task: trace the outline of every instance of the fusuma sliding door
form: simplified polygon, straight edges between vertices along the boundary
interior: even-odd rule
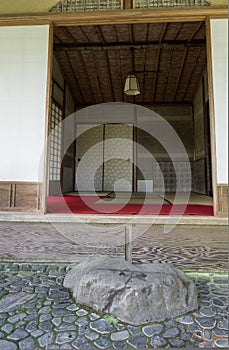
[[[132,192],[133,182],[133,142],[133,125],[117,124],[108,124],[104,125],[77,125],[76,156],[76,171],[81,161],[85,162],[83,167],[85,173],[91,173],[95,167],[95,163],[100,165],[97,169],[94,175],[94,183],[88,181],[88,177],[81,172],[76,172],[76,191],[83,191],[104,191],[109,192],[113,191],[126,192]]]
[[[76,191],[103,191],[103,144],[104,125],[77,125],[76,153],[76,170],[79,165],[79,163],[83,161],[83,172],[76,173]],[[92,173],[93,169],[97,167],[97,164],[101,165],[97,169],[94,175],[94,183],[90,181],[88,176],[84,176],[88,173]]]
[[[133,126],[124,124],[106,124],[105,127],[104,137],[105,141],[104,148],[104,186],[103,184],[104,191],[127,192],[132,192],[133,186],[133,141]]]

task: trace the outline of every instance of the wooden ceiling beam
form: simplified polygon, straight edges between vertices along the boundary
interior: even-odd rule
[[[101,28],[101,26],[95,26],[95,30],[96,29],[98,35],[99,35],[101,43],[102,41],[103,46],[106,42],[103,35]]]
[[[188,40],[189,42],[194,38],[196,34],[200,29],[203,24],[203,22],[199,22],[201,23],[197,23],[196,28],[192,33]]]
[[[73,45],[77,45],[78,44],[77,40],[76,40],[68,29],[67,27],[60,27],[60,30],[64,33],[64,37],[65,36],[70,40]]]
[[[95,55],[91,55],[93,64],[93,69],[96,75],[96,79],[97,79],[96,83],[97,83],[99,87],[99,91],[101,98],[101,103],[105,102],[104,92],[101,84],[99,70],[98,72],[98,67]],[[98,99],[96,99],[96,103],[98,103]]]
[[[108,79],[110,87],[111,92],[112,94],[112,98],[114,102],[115,100],[115,96],[114,89],[112,81],[112,78],[110,66],[108,54],[107,50],[105,53],[105,58],[106,66],[108,73]]]
[[[77,89],[77,90],[79,93],[83,102],[84,104],[85,102],[85,100],[80,88],[80,85],[77,78],[73,68],[72,63],[69,57],[67,52],[65,53],[67,61],[67,62],[70,68],[75,82]]]
[[[186,57],[186,61],[185,59],[183,70],[180,81],[179,86],[177,90],[176,99],[178,101],[184,101],[184,98],[190,82],[192,78],[198,61],[201,48],[196,49],[194,50],[193,48],[189,48]]]
[[[85,62],[81,52],[78,52],[79,59],[83,70],[83,72],[86,78],[86,83],[87,83],[89,88],[91,92],[91,94],[90,94],[94,99],[95,103],[96,102],[96,98],[94,94],[94,90],[92,85],[91,82],[90,75],[88,73],[87,66]]]
[[[201,47],[206,46],[206,41],[204,40],[196,40],[191,42],[183,41],[166,41],[159,43],[161,42],[148,42],[146,43],[142,42],[130,44],[129,42],[125,43],[106,44],[96,43],[91,44],[91,43],[80,45],[75,45],[71,43],[60,44],[58,43],[54,44],[54,50],[59,51],[69,51],[98,50],[102,51],[111,50],[117,50],[126,49],[128,50],[133,47],[136,49],[146,48],[150,46],[152,47],[159,48],[170,47],[174,48],[179,47]]]
[[[199,47],[199,53],[195,60],[195,65],[194,65],[192,70],[188,81],[187,82],[186,87],[183,94],[183,102],[185,99],[185,97],[189,87],[191,81],[193,77],[193,75],[197,65],[198,65],[199,55],[201,50]]]
[[[58,37],[56,33],[54,33],[54,42],[58,41],[58,43],[63,43],[61,39]]]
[[[156,75],[155,80],[155,81],[153,89],[153,97],[152,102],[155,103],[156,97],[156,88],[158,80],[158,75]],[[158,71],[160,62],[161,53],[161,49],[159,47],[158,50],[157,60],[156,67],[156,71]]]
[[[178,103],[176,102],[166,102],[160,101],[162,102],[154,102],[156,103],[150,102],[143,102],[142,104],[138,103],[136,104],[146,107],[168,107],[168,106],[172,107],[187,106],[192,107],[192,102],[186,101]],[[82,104],[76,104],[77,108],[80,109],[88,107],[94,104],[92,103],[87,103],[87,104],[80,105]],[[85,121],[82,123],[86,124],[90,124],[90,122]],[[120,102],[122,101],[117,101]]]
[[[197,63],[194,71],[191,78],[189,86],[184,97],[184,101],[190,100],[194,100],[195,95],[197,90],[200,83],[201,78],[203,75],[207,67],[207,62],[206,51],[202,49],[199,55]],[[193,84],[195,84],[195,87],[193,87]]]
[[[187,55],[188,50],[186,47],[183,54],[182,62],[181,60],[180,68],[176,83],[176,88],[175,86],[173,97],[173,101],[175,101],[175,100],[177,93],[180,82],[184,67],[185,60]]]
[[[169,86],[169,80],[172,69],[173,71],[173,66],[172,64],[174,56],[174,49],[172,49],[170,56],[170,58],[167,66],[168,68],[168,74],[166,76],[166,85],[164,90],[163,99],[161,100],[166,101],[166,96]]]
[[[167,23],[164,23],[162,31],[160,37],[160,41],[159,39],[160,43],[162,42],[166,32],[168,25]]]
[[[130,42],[133,46],[134,41],[133,26],[131,23],[129,26],[129,32]]]

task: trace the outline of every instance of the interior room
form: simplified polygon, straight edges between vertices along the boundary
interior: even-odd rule
[[[81,214],[100,214],[105,213],[128,214],[138,214],[143,204],[147,207],[146,214],[154,214],[160,205],[160,214],[168,215],[172,205],[176,204],[179,212],[179,207],[187,203],[187,193],[191,192],[184,215],[213,215],[212,192],[208,89],[205,22],[182,22],[109,25],[59,26],[54,28],[54,52],[52,82],[52,98],[49,128],[50,136],[48,212],[61,213],[66,211],[58,201],[62,194],[71,212]],[[132,119],[121,120],[117,106],[117,117],[107,119],[92,117],[83,118],[67,127],[60,123],[69,116],[89,107],[110,102],[127,103],[147,109],[153,114],[158,115],[174,129],[184,146],[185,152],[176,155],[172,160],[170,150],[164,148],[162,144],[139,126],[141,122],[141,113],[135,113],[134,107]],[[99,165],[95,173],[93,184],[89,183],[85,174],[90,173],[92,164],[88,162],[84,168],[84,173],[77,171],[84,155],[97,144],[101,145],[93,155]],[[123,148],[118,141],[119,137],[132,141],[132,146]],[[182,174],[179,189],[177,189],[177,178],[173,162]],[[70,134],[73,141],[65,151],[65,143]],[[191,170],[191,186],[188,182],[187,162]],[[125,159],[117,159],[116,154],[125,153]],[[110,138],[118,142],[109,144]],[[125,205],[120,210],[116,205]],[[83,196],[89,201],[85,205]],[[92,202],[93,209],[89,208]]]

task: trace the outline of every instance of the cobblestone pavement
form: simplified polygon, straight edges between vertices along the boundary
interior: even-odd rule
[[[63,264],[0,263],[0,350],[6,350],[61,349],[65,350],[72,349],[119,349],[130,348],[134,349],[141,348],[166,348],[173,347],[177,348],[228,347],[228,326],[227,319],[228,309],[227,300],[228,278],[226,273],[188,273],[189,277],[196,282],[199,294],[199,308],[196,312],[161,323],[155,323],[139,327],[134,327],[120,322],[111,315],[104,315],[76,304],[67,289],[62,286],[63,278],[66,273],[67,265]]]

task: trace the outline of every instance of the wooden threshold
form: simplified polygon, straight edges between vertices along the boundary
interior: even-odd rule
[[[0,222],[10,222],[45,223],[49,224],[56,223],[64,223],[87,224],[103,224],[107,225],[112,224],[122,224],[145,225],[156,225],[173,224],[177,216],[169,216],[165,215],[161,216],[145,215],[139,215],[135,216],[131,215],[108,215],[102,214],[98,215],[90,214],[48,214],[28,212],[0,212]],[[224,217],[220,217],[188,216],[179,217],[179,222],[175,225],[200,225],[209,226],[213,225],[218,226],[228,226],[228,219]]]

